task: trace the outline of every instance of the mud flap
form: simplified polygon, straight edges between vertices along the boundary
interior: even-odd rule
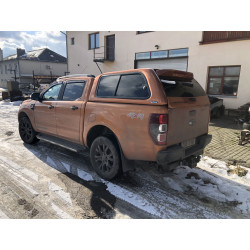
[[[122,170],[123,173],[127,173],[126,172],[135,170],[135,162],[133,160],[129,160],[125,157],[121,148],[119,144],[121,156]]]

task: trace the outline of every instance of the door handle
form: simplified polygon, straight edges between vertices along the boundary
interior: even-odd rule
[[[50,109],[53,109],[54,107],[55,106],[51,105],[47,107]]]
[[[75,106],[72,106],[71,109],[73,110],[77,110],[79,108]]]

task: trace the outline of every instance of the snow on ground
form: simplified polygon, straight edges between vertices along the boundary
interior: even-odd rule
[[[69,151],[62,151],[56,147],[48,149],[48,144],[40,142],[36,147],[29,147],[25,148],[23,144],[19,143],[14,145],[0,138],[1,146],[11,149],[15,148],[15,152],[19,151],[24,157],[27,152],[31,153],[51,167],[64,173],[69,172],[86,181],[90,181],[103,182],[106,186],[107,190],[116,197],[139,209],[144,211],[158,218],[250,218],[250,175],[249,171],[245,176],[241,177],[235,174],[231,174],[227,171],[236,167],[230,166],[224,162],[204,156],[199,163],[197,168],[192,169],[187,166],[179,166],[172,171],[169,171],[162,174],[158,173],[154,167],[145,169],[138,166],[136,172],[131,175],[131,183],[127,183],[123,181],[108,182],[103,180],[93,172],[87,161],[83,164],[83,156],[73,157]],[[18,106],[21,102],[10,103],[2,101],[0,104],[0,109],[1,119],[5,119],[6,124],[8,123],[9,129],[15,133],[14,141],[20,141],[17,129],[17,118]],[[51,185],[50,188],[57,191],[60,196],[65,200],[69,202],[71,198],[56,186]],[[249,169],[241,167],[248,171]],[[59,210],[58,213],[63,214]]]

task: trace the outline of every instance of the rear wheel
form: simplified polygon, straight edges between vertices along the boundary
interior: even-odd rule
[[[93,142],[90,149],[90,157],[92,165],[97,174],[104,179],[109,180],[113,179],[118,176],[121,170],[121,164],[119,152],[112,141],[105,137],[101,136],[102,137],[97,137]]]
[[[19,121],[19,133],[21,138],[24,142],[28,144],[32,144],[38,141],[38,140],[36,136],[36,132],[35,132],[29,119],[30,118],[23,116],[25,117],[21,117]]]

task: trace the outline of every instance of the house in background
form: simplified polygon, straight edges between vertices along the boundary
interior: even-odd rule
[[[170,31],[164,32],[158,31],[154,32],[144,31],[115,32],[107,31],[80,32],[70,31],[67,34],[68,68],[69,74],[80,73],[85,73],[97,75],[101,72],[106,72],[138,68],[150,68],[159,69],[163,68],[183,70],[193,72],[195,78],[201,85],[209,95],[215,96],[223,99],[226,108],[236,108],[250,101],[250,31],[191,31]]]
[[[47,48],[40,49],[27,52],[23,49],[18,48],[16,54],[8,56],[3,59],[3,53],[0,48],[0,87],[7,87],[7,81],[11,81],[15,80],[19,83],[20,87],[34,83],[50,83],[60,76],[64,75],[67,70],[67,59],[64,57]]]

